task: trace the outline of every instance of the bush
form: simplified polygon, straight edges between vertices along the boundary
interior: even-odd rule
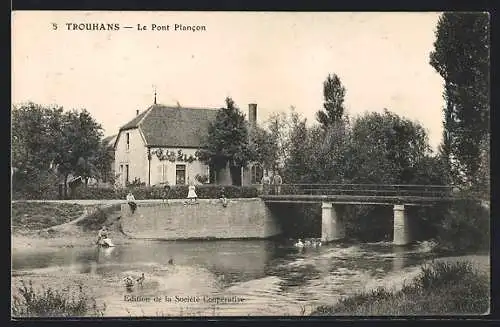
[[[106,211],[105,210],[100,208],[96,208],[89,216],[82,220],[81,220],[75,224],[82,227],[85,231],[94,231],[99,230],[106,221],[108,216]]]
[[[358,293],[342,299],[335,306],[320,306],[311,315],[394,315],[439,314],[483,314],[488,311],[490,303],[489,281],[486,275],[476,271],[470,262],[459,262],[453,263],[435,262],[429,265],[422,266],[422,271],[410,284],[406,285],[399,291],[389,291],[382,288],[367,292]]]
[[[74,199],[125,199],[128,192],[131,190],[137,200],[154,199],[162,199],[164,191],[163,187],[156,186],[150,187],[133,187],[115,190],[111,188],[86,188],[82,186],[76,189],[73,196]],[[258,197],[258,189],[254,186],[241,186],[204,185],[196,186],[196,192],[199,198],[204,199],[214,199],[219,198],[223,190],[226,198],[253,198]],[[176,185],[170,187],[169,198],[172,199],[183,199],[187,197],[188,189],[188,185]]]
[[[439,245],[439,249],[446,251],[465,251],[484,250],[489,249],[490,231],[490,214],[489,209],[483,207],[477,201],[469,200],[462,200],[450,205],[437,229],[437,238]]]
[[[16,317],[71,317],[94,316],[103,316],[106,307],[98,308],[95,298],[90,298],[85,294],[81,285],[78,285],[78,291],[75,293],[68,287],[60,291],[49,288],[44,288],[40,291],[35,291],[31,281],[28,284],[22,280],[21,285],[17,288],[19,295],[13,295],[12,308],[11,307],[12,315]]]
[[[42,171],[35,173],[29,173],[19,172],[15,174],[12,179],[12,197],[14,200],[23,199],[57,199],[58,195],[57,176],[49,171]]]

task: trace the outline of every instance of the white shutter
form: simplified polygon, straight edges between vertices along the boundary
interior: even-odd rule
[[[161,162],[160,162],[157,167],[157,182],[154,184],[157,184],[161,182],[162,181],[162,177],[163,173],[162,168],[163,166]]]
[[[168,177],[167,178],[168,174],[167,171],[168,165],[165,163],[163,163],[162,166],[162,182],[166,182]]]

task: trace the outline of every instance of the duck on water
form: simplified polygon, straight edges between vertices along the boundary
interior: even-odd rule
[[[303,241],[301,240],[303,239],[298,239],[298,241],[293,245],[298,248],[311,247],[318,247],[322,246],[322,244],[321,240],[317,239],[307,239]]]

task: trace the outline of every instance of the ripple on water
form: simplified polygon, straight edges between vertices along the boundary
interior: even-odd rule
[[[223,243],[216,247],[213,243],[196,243],[192,245],[160,244],[154,252],[147,243],[142,249],[138,244],[130,249],[118,249],[106,256],[96,258],[93,251],[67,252],[47,257],[32,257],[18,258],[17,268],[37,268],[29,271],[12,271],[18,275],[24,274],[43,275],[39,280],[52,279],[56,285],[60,276],[71,276],[68,280],[88,279],[90,288],[101,301],[105,301],[107,306],[106,315],[117,316],[145,316],[168,315],[172,316],[277,315],[295,315],[308,314],[316,305],[332,304],[340,298],[360,290],[400,283],[412,276],[413,270],[406,268],[411,264],[417,264],[432,254],[426,252],[425,247],[408,248],[397,250],[385,243],[354,245],[333,244],[313,249],[283,251],[279,254],[268,252],[264,246],[233,242],[228,246]],[[132,302],[123,300],[125,295],[170,297],[236,297],[245,300],[237,303],[189,302]],[[138,277],[144,272],[146,278],[142,287],[135,287],[128,293],[122,280],[126,275]],[[170,256],[175,256],[176,265],[167,265]]]

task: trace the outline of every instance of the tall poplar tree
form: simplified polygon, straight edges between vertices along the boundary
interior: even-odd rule
[[[430,55],[430,63],[444,80],[444,97],[446,104],[444,111],[444,136],[441,151],[448,164],[452,179],[456,184],[469,187],[471,186],[488,187],[489,181],[489,168],[484,167],[488,165],[489,151],[489,102],[490,68],[489,15],[485,13],[444,13],[439,19],[437,27],[434,48]]]

